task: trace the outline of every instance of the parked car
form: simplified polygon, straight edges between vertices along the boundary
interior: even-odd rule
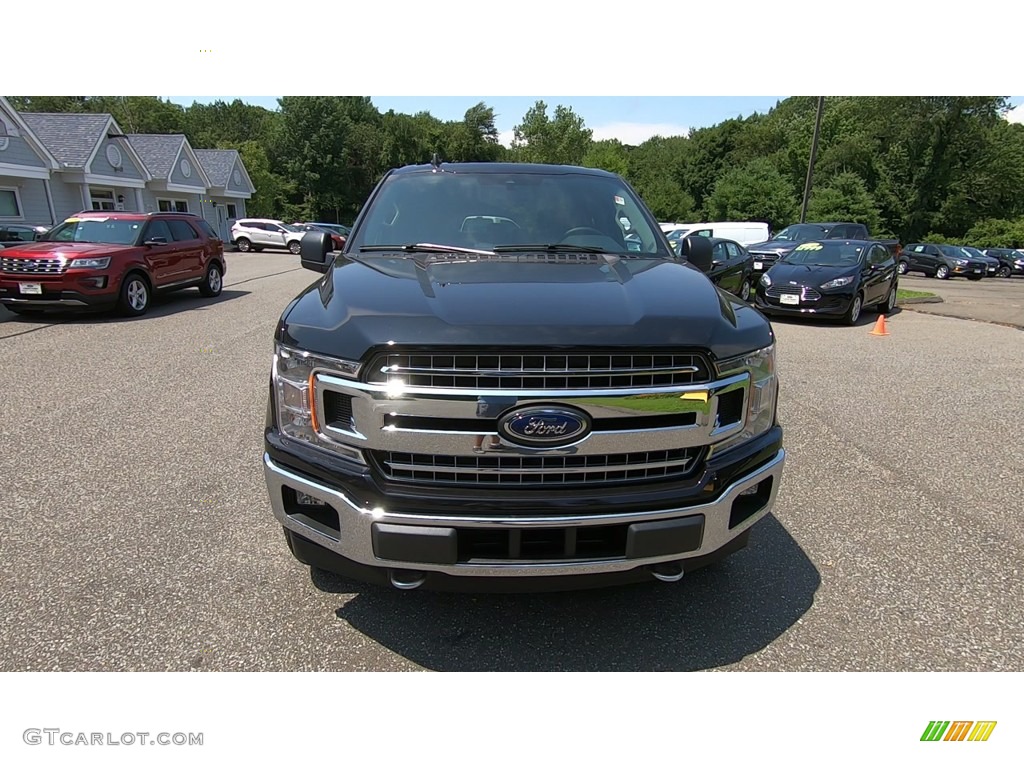
[[[855,324],[865,307],[876,307],[880,313],[889,313],[895,308],[898,285],[898,273],[894,256],[882,241],[822,240],[801,243],[761,275],[756,289],[755,306],[767,315],[808,315],[837,317],[847,324]]]
[[[872,237],[865,225],[851,222],[796,223],[788,226],[768,241],[752,244],[747,246],[753,258],[755,271],[767,270],[776,261],[792,251],[801,243],[828,239],[870,241],[882,243],[897,260],[901,247],[898,240],[880,240]]]
[[[988,269],[988,262],[969,257],[960,247],[946,244],[936,244],[914,243],[903,248],[898,268],[900,274],[915,272],[945,280],[955,276],[963,276],[973,280],[982,280]]]
[[[305,233],[300,263],[323,276],[288,304],[275,328],[261,466],[272,510],[297,561],[399,588],[569,589],[632,581],[677,581],[690,572],[743,546],[752,526],[770,511],[781,481],[785,454],[776,414],[775,338],[770,323],[755,309],[715,288],[703,272],[711,268],[711,244],[704,238],[690,237],[677,259],[641,199],[620,176],[597,169],[511,163],[435,163],[389,171],[371,193],[346,246],[345,260],[332,254],[326,233]],[[634,232],[642,249],[631,252],[624,237]]]
[[[1024,275],[1024,253],[1013,249],[1003,248],[989,248],[982,251],[985,255],[997,259],[1000,265],[997,271],[997,277],[1008,278],[1012,275]]]
[[[301,240],[304,230],[279,220],[246,218],[237,220],[231,227],[231,241],[237,250],[244,252],[254,251],[259,252],[265,248],[286,249],[295,254],[299,253]]]
[[[770,232],[768,224],[764,222],[708,222],[700,223],[679,225],[668,233],[669,238],[677,240],[689,235],[730,240],[745,246],[755,243],[761,243],[770,239]]]
[[[3,224],[2,224],[0,224],[0,249],[14,247],[20,243],[33,242],[37,240],[52,228],[50,225]]]
[[[756,279],[753,269],[751,255],[740,243],[722,238],[709,238],[712,245],[712,261],[710,269],[707,273],[710,280],[721,288],[731,293],[744,301],[750,301]],[[681,247],[686,238],[669,241],[677,255],[681,254]]]
[[[1000,267],[1000,263],[997,258],[988,256],[983,252],[976,248],[968,246],[962,246],[961,250],[966,254],[969,259],[982,261],[986,263],[987,267],[986,272],[986,277],[996,277]]]
[[[312,222],[296,222],[292,225],[297,227],[304,232],[311,231],[327,232],[331,237],[334,250],[339,251],[343,250],[348,232],[347,228],[340,225]]]
[[[117,309],[127,316],[142,316],[149,308],[154,294],[196,287],[204,297],[220,295],[226,270],[222,242],[204,218],[188,213],[138,213],[86,211],[70,217],[49,231],[39,241],[5,249],[0,257],[0,300],[8,310],[20,314],[41,312],[46,310]]]

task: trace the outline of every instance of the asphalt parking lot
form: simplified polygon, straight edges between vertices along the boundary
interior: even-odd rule
[[[301,269],[290,254],[231,254],[222,297],[208,301],[193,290],[160,300],[146,318],[23,319],[0,310],[0,367],[6,373],[0,432],[0,541],[0,670],[767,670],[1024,671],[1024,581],[1019,553],[1024,547],[1024,444],[1012,409],[1019,400],[1024,349],[1018,329],[903,310],[888,318],[889,337],[869,334],[877,315],[867,311],[855,327],[776,320],[788,462],[775,513],[757,525],[749,547],[720,565],[679,581],[566,594],[488,596],[405,592],[356,584],[306,569],[291,558],[268,506],[259,459],[274,325],[286,302],[319,276]]]
[[[943,299],[942,303],[913,305],[913,310],[925,313],[1004,324],[1024,330],[1024,278],[1019,277],[1003,278],[986,278],[977,282],[959,278],[940,280],[915,274],[909,274],[900,277],[900,288],[934,293]]]

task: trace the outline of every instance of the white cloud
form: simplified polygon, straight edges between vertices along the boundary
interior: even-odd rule
[[[1012,123],[1024,123],[1024,103],[1022,103],[1010,111],[1006,115],[1007,120]]]
[[[499,143],[506,147],[511,147],[514,136],[514,130],[509,130],[507,131],[499,131]]]
[[[684,136],[688,135],[690,128],[684,125],[665,123],[643,123],[617,122],[593,128],[593,139],[597,141],[609,139],[617,139],[627,145],[639,145],[654,136],[668,137],[673,136]]]

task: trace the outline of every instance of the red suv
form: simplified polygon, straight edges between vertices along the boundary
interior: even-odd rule
[[[220,295],[226,267],[222,242],[204,219],[188,213],[134,213],[87,211],[74,215],[52,229],[39,241],[0,251],[0,301],[8,310],[20,314],[51,309],[116,309],[128,316],[140,316],[148,310],[154,294],[196,286],[205,297]]]

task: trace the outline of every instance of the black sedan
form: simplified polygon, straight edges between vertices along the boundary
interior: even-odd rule
[[[722,238],[707,238],[712,244],[712,263],[707,275],[715,285],[745,301],[750,301],[755,281],[752,256],[744,247],[735,241]],[[678,255],[681,251],[682,239],[670,240],[673,249]]]
[[[803,243],[764,273],[758,282],[755,295],[755,306],[765,315],[806,315],[835,317],[850,325],[856,324],[864,307],[875,307],[879,312],[888,313],[895,307],[898,283],[898,273],[894,256],[884,244],[874,241],[823,240]]]

